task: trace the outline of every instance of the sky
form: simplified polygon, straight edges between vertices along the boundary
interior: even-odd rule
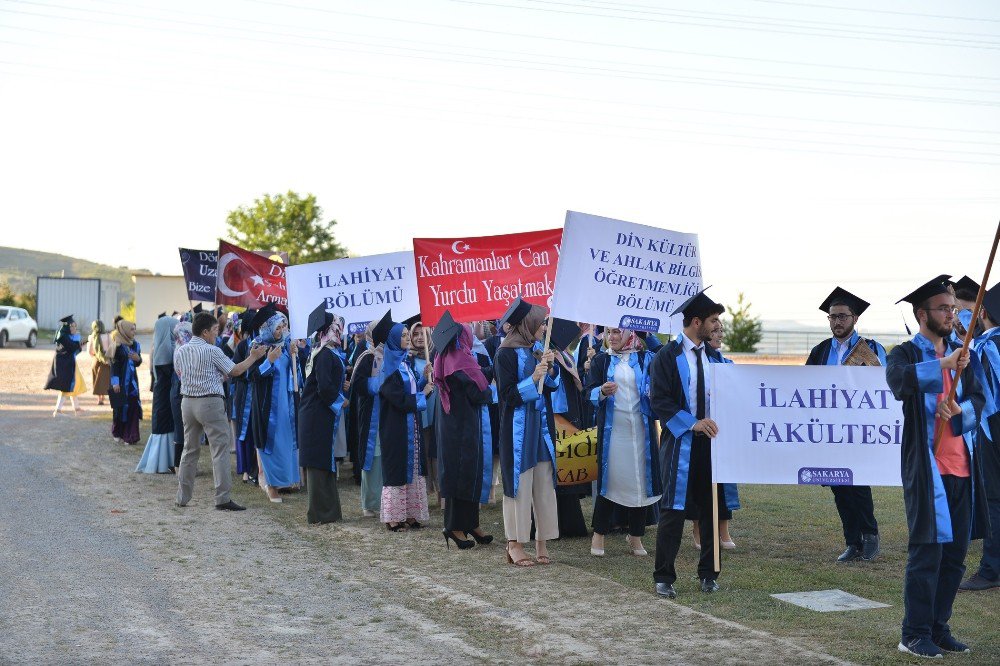
[[[411,237],[461,237],[560,227],[568,209],[699,235],[704,278],[716,300],[731,304],[742,291],[761,318],[823,326],[818,305],[837,284],[873,303],[861,321],[863,331],[899,331],[903,311],[893,302],[940,272],[981,279],[1000,212],[1000,4],[991,0],[853,0],[675,0],[220,0],[211,2],[135,0],[0,0],[0,243],[179,275],[178,247],[212,248],[225,233],[226,213],[263,195],[291,191],[315,194],[338,238],[355,256],[411,249]]]

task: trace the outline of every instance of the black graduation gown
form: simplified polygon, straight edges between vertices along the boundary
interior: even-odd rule
[[[928,418],[928,406],[936,407],[936,396],[943,387],[941,369],[937,361],[924,355],[923,350],[911,341],[905,341],[894,348],[887,357],[886,376],[888,385],[897,400],[902,401],[904,418],[901,463],[902,480],[910,543],[915,544],[947,543],[951,541],[951,520],[939,473],[931,454],[933,432],[928,428],[936,428],[936,419]],[[989,524],[978,439],[974,436],[970,465],[972,488],[972,527],[970,539],[980,539],[988,532]],[[974,412],[975,424],[979,424],[985,400],[971,364],[961,374],[956,400],[961,405],[966,402]],[[951,419],[948,427],[962,429],[963,413]],[[947,339],[946,344],[949,353],[961,346]]]
[[[238,437],[243,430],[244,424],[244,417],[246,410],[247,396],[250,388],[249,379],[252,371],[260,366],[265,359],[261,358],[249,369],[244,373],[229,379],[232,384],[231,393],[232,398],[231,415],[234,421],[236,436]],[[235,365],[241,363],[248,357],[249,349],[249,339],[243,339],[237,345],[232,358]]]
[[[129,353],[140,354],[140,360],[132,363],[136,370],[136,381],[138,386],[138,368],[142,363],[139,343],[134,340],[131,345],[118,344],[110,366],[111,378],[117,377],[118,384],[121,388],[120,392],[111,391],[108,396],[110,405],[117,419],[120,415],[124,418],[127,414],[124,410],[128,405],[128,394],[126,386],[126,378],[129,359]],[[136,404],[138,412],[138,417],[141,421],[143,413],[141,400],[137,400]]]
[[[524,459],[519,470],[514,470],[515,449],[520,450],[520,439],[515,443],[515,437],[520,437],[522,433],[515,432],[515,415],[526,405],[518,386],[521,381],[530,377],[538,362],[528,350],[528,357],[523,378],[519,366],[518,349],[501,347],[497,352],[494,363],[500,407],[500,458],[504,490],[504,494],[509,497],[516,497],[514,479],[531,467],[524,467]],[[557,388],[548,381],[543,383],[544,416],[548,431],[554,443],[557,432],[552,411],[551,393]],[[556,460],[553,452],[553,483],[555,484]]]
[[[268,441],[268,433],[272,394],[274,386],[274,377],[270,374],[261,376],[260,367],[266,359],[266,355],[247,372],[248,380],[252,385],[251,396],[251,427],[256,448],[261,449],[266,448]],[[308,358],[308,352],[303,354],[304,350],[293,347],[293,351],[297,351],[297,368],[300,390],[303,382],[302,373]],[[297,418],[300,399],[300,394],[293,394],[294,409],[293,416]]]
[[[384,486],[403,486],[411,482],[416,475],[426,476],[426,457],[422,446],[418,469],[413,469],[412,474],[408,474],[413,454],[412,447],[416,438],[421,436],[420,413],[426,402],[422,392],[411,393],[409,383],[397,370],[384,381],[379,389],[380,406],[379,415],[379,435],[381,446],[381,458]]]
[[[58,337],[56,344],[56,349],[48,377],[44,388],[48,390],[57,390],[63,392],[68,392],[72,390],[76,372],[76,364],[75,357],[81,350],[81,343],[72,339],[68,334]]]
[[[346,425],[349,451],[355,464],[355,478],[360,480],[360,473],[365,462],[364,458],[367,450],[368,437],[371,431],[371,421],[374,403],[374,398],[368,391],[368,380],[371,376],[374,359],[374,354],[367,354],[360,358],[353,370],[351,384],[348,397],[349,403],[347,414],[348,421]]]
[[[298,431],[299,466],[327,471],[335,471],[335,464],[333,452],[337,414],[330,407],[339,401],[345,374],[345,367],[340,357],[329,349],[323,349],[318,352],[313,362],[312,369],[306,380],[299,406]]]
[[[979,432],[979,448],[982,458],[982,464],[984,483],[988,499],[992,502],[1000,501],[1000,411],[986,418],[985,426],[989,428],[992,441],[987,435],[985,429],[981,426]],[[995,382],[997,375],[1000,371],[1000,367],[994,367],[987,357],[986,346],[990,346],[990,351],[1000,351],[1000,331],[977,343],[976,354],[980,356],[986,380],[991,387]],[[997,536],[1000,525],[991,525],[992,534]],[[1000,400],[1000,395],[993,395],[994,401]]]
[[[482,407],[492,402],[492,392],[488,385],[483,391],[461,370],[446,378],[450,394],[450,413],[445,413],[438,395],[435,418],[435,435],[437,439],[440,481],[440,493],[443,498],[464,500],[477,503],[481,500],[482,487],[492,482],[492,478],[484,479],[484,459]]]
[[[833,338],[827,338],[814,347],[811,351],[804,365],[826,365],[832,344]],[[884,348],[874,340],[860,338],[856,344],[867,343],[872,352],[879,356],[880,349],[883,356],[885,353]]]

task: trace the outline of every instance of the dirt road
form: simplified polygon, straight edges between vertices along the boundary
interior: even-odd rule
[[[440,535],[440,512],[432,512],[431,526],[420,533],[390,534],[359,514],[357,491],[348,478],[341,486],[347,521],[335,526],[308,527],[303,520],[305,497],[292,496],[283,505],[269,505],[260,491],[237,482],[233,496],[250,507],[243,513],[216,512],[211,496],[211,473],[204,455],[193,503],[183,510],[174,506],[175,476],[133,473],[148,432],[148,403],[141,444],[129,448],[110,440],[109,411],[85,395],[86,415],[51,417],[55,394],[41,391],[52,350],[13,348],[0,350],[0,606],[0,663],[154,662],[159,663],[387,663],[456,663],[477,660],[504,663],[743,663],[762,660],[780,663],[839,663],[814,648],[706,615],[564,565],[519,570],[503,565],[501,546],[446,551]],[[490,530],[501,536],[495,510],[487,513]],[[81,367],[89,382],[89,358],[81,354]]]

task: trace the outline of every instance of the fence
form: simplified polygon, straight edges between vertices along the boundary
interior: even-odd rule
[[[831,336],[830,331],[782,330],[773,330],[763,329],[761,342],[756,346],[756,354],[808,354],[814,346]],[[887,349],[912,337],[904,332],[885,333],[858,331],[863,337],[875,339]]]

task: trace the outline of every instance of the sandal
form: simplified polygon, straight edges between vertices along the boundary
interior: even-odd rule
[[[393,525],[386,523],[386,527],[388,531],[397,532],[404,531],[408,529],[408,525],[404,522]]]
[[[530,567],[535,566],[536,562],[532,560],[528,555],[523,558],[515,561],[512,556],[509,549],[509,541],[508,545],[505,549],[505,551],[508,563],[518,567]]]
[[[553,562],[552,558],[546,555],[540,555],[535,558],[536,563],[540,565],[549,565]]]

